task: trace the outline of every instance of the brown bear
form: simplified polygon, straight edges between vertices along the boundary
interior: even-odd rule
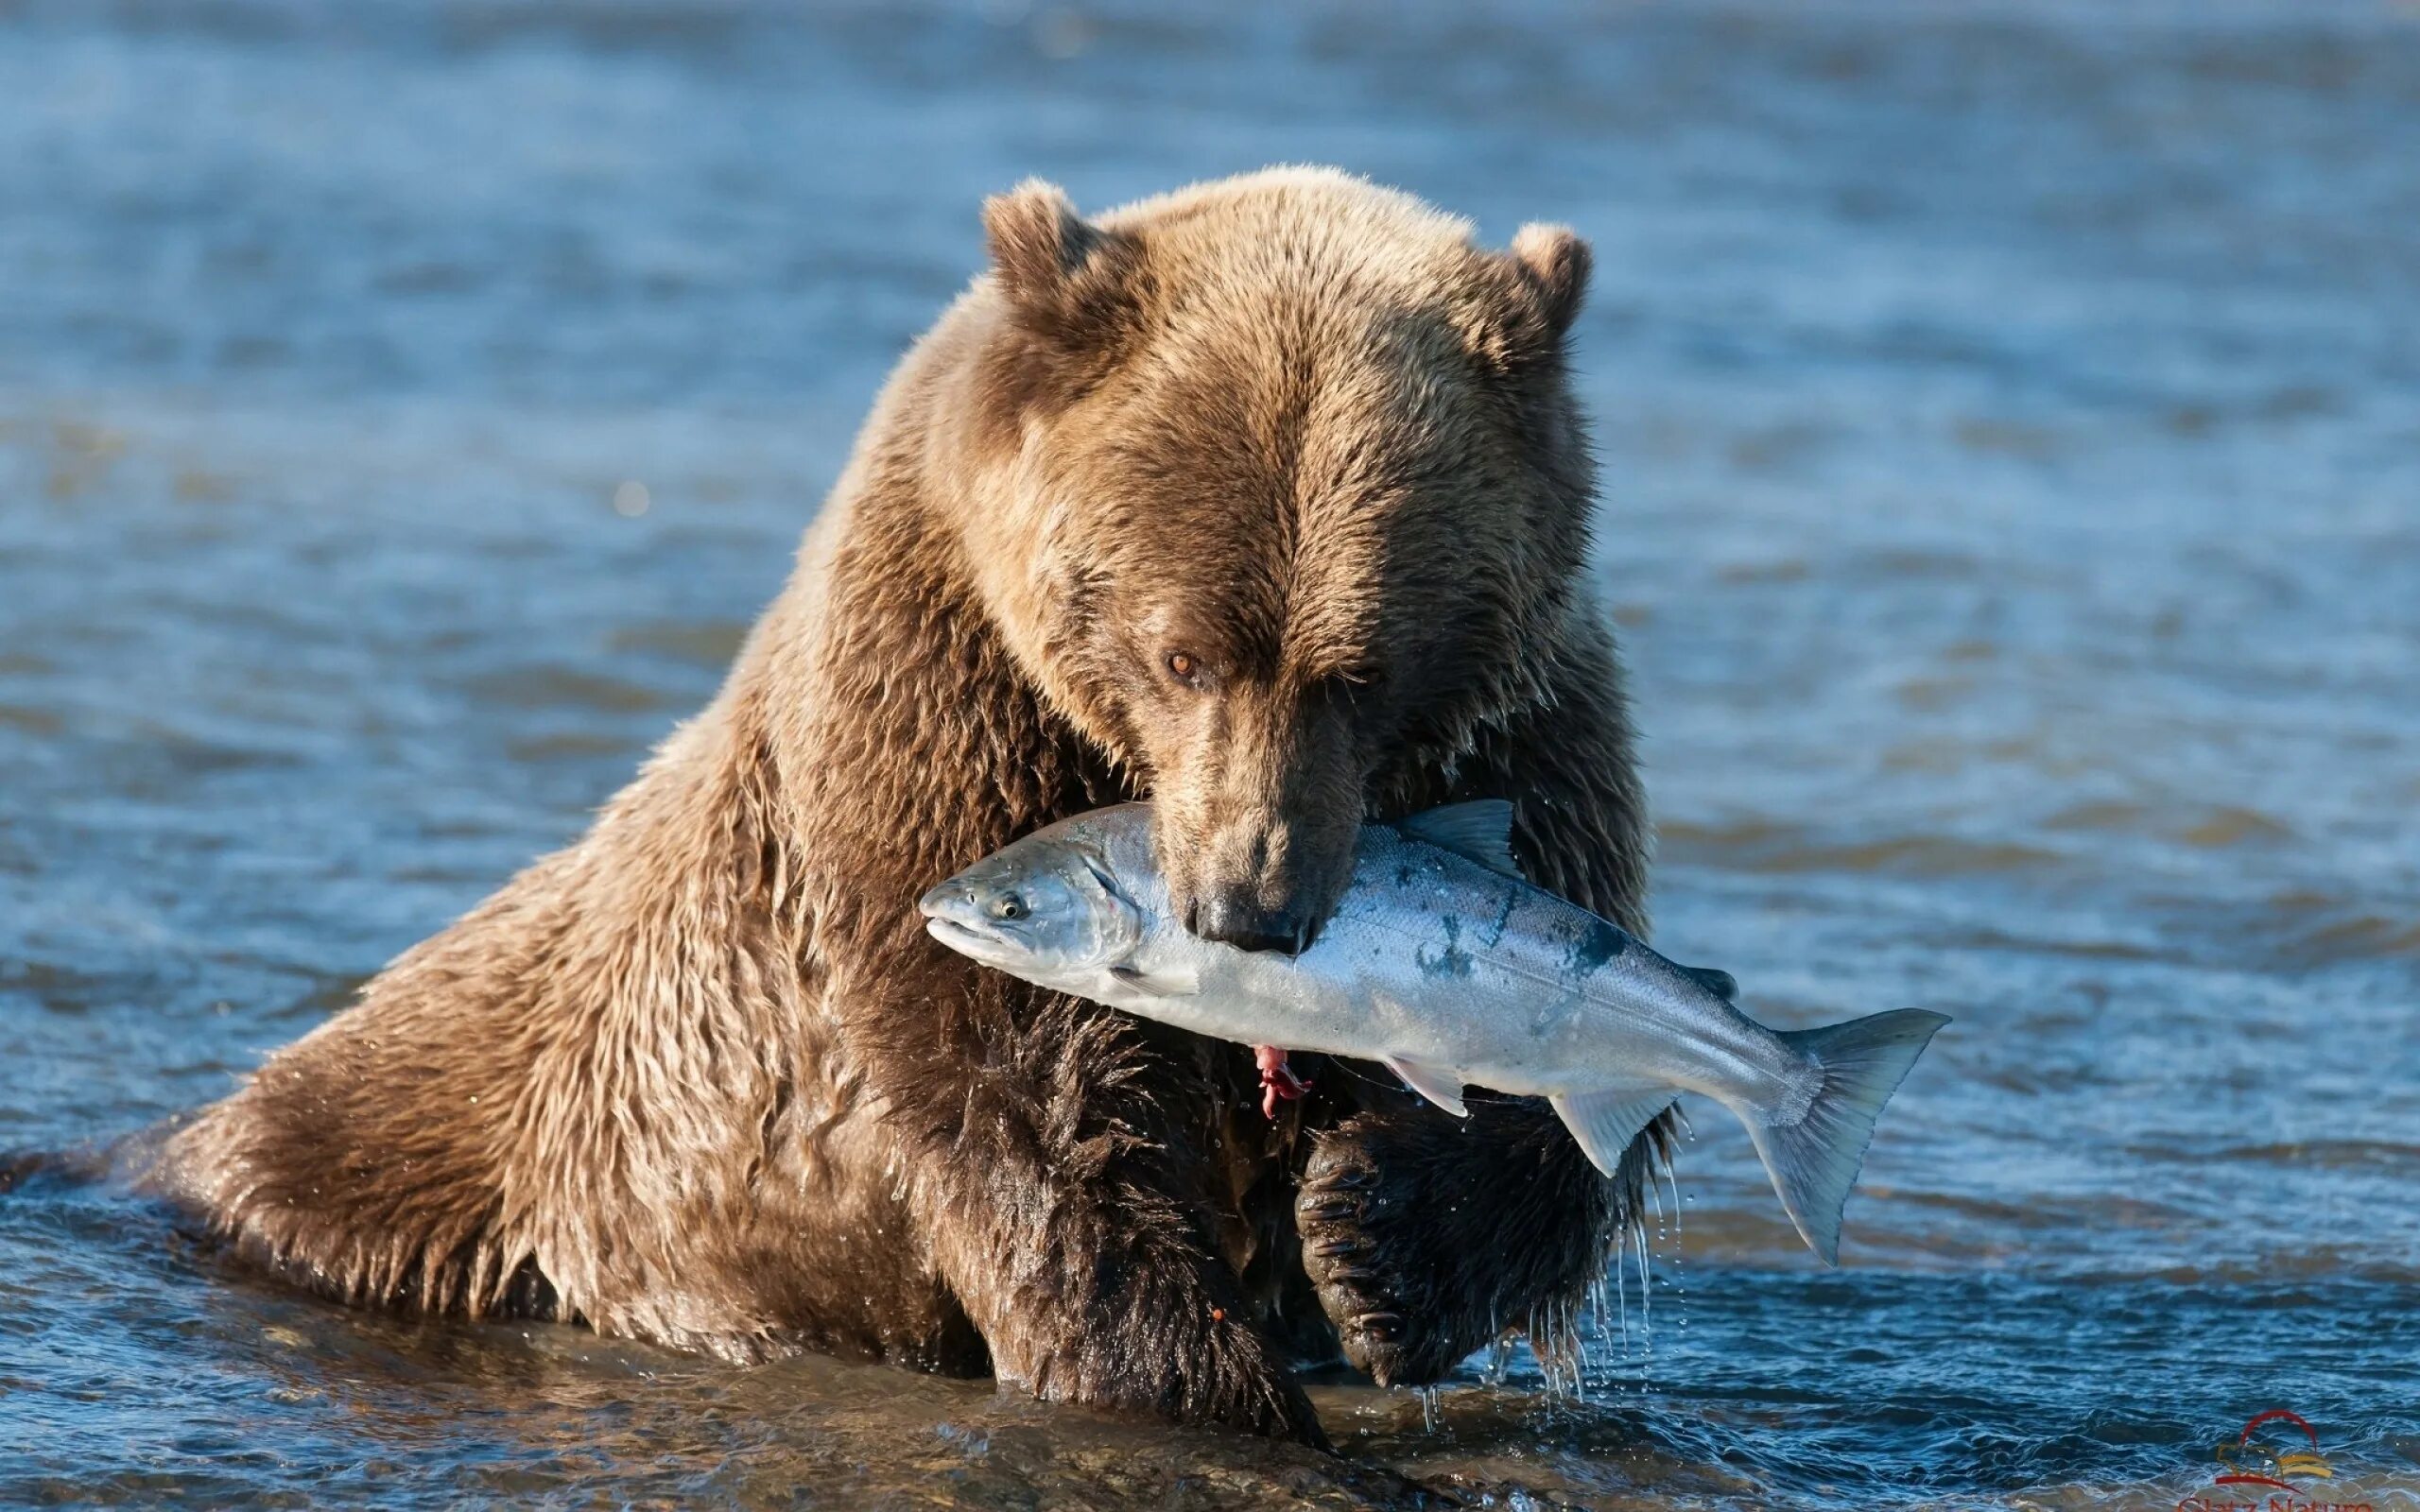
[[[670,737],[578,843],[533,865],[170,1139],[149,1177],[247,1257],[346,1301],[480,1315],[528,1314],[743,1358],[803,1348],[998,1378],[1042,1396],[1320,1440],[1290,1365],[1341,1353],[1383,1383],[1432,1381],[1503,1330],[1568,1314],[1633,1211],[1645,1136],[1623,1182],[1602,1181],[1541,1103],[1479,1097],[1457,1123],[1366,1066],[1311,1066],[1316,1092],[1263,1122],[1250,1050],[1162,1029],[990,974],[927,939],[913,903],[930,884],[1032,828],[1085,807],[1150,795],[1172,882],[1196,931],[1250,948],[1290,949],[1316,931],[1341,885],[1357,823],[1462,798],[1511,799],[1516,853],[1533,879],[1639,930],[1648,839],[1613,641],[1583,577],[1594,472],[1564,363],[1590,258],[1569,231],[1531,225],[1502,254],[1476,248],[1468,223],[1336,171],[1281,169],[1187,189],[1086,221],[1056,188],[1030,183],[985,206],[992,266],[905,359],[880,397],[781,594],[753,629],[717,697]]]

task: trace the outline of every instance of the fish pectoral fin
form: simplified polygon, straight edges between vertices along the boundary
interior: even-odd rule
[[[1525,881],[1509,847],[1513,816],[1512,804],[1503,799],[1481,799],[1441,806],[1398,820],[1395,827],[1407,836],[1457,854],[1501,874]]]
[[[1144,994],[1159,997],[1183,997],[1196,995],[1201,988],[1198,973],[1187,969],[1165,967],[1149,972],[1129,964],[1109,968],[1109,974],[1122,985]]]
[[[1627,1090],[1555,1094],[1549,1102],[1593,1164],[1606,1177],[1613,1177],[1625,1151],[1642,1129],[1674,1101],[1674,1093],[1667,1087],[1641,1092]]]
[[[1464,1079],[1458,1072],[1401,1057],[1388,1057],[1384,1062],[1406,1085],[1425,1098],[1458,1118],[1469,1116],[1461,1093]]]

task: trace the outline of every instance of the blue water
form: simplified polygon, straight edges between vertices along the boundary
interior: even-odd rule
[[[1316,1392],[1346,1461],[996,1400],[987,1387],[807,1359],[749,1371],[555,1328],[435,1325],[342,1313],[229,1271],[111,1190],[43,1177],[0,1199],[0,1503],[1354,1505],[1451,1493],[1501,1505],[2165,1507],[2212,1490],[2216,1447],[2270,1406],[2308,1418],[2336,1474],[2322,1499],[2420,1505],[2420,9],[2387,4],[1428,6],[807,7],[681,4],[270,6],[130,0],[0,9],[0,1150],[102,1143],[217,1095],[382,964],[579,828],[653,741],[701,702],[786,561],[887,366],[977,266],[979,197],[1038,172],[1094,206],[1275,160],[1336,161],[1470,214],[1499,243],[1525,218],[1569,220],[1599,250],[1579,363],[1607,468],[1599,570],[1624,628],[1659,823],[1658,939],[1737,971],[1760,1017],[1792,1025],[1905,1005],[1956,1015],[1886,1116],[1833,1273],[1795,1245],[1736,1125],[1701,1107],[1641,1284],[1590,1325],[1582,1395],[1551,1392],[1530,1359],[1474,1360],[1435,1403],[1337,1382]]]

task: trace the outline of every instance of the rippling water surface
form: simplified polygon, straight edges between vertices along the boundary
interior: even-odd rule
[[[0,1200],[0,1502],[1150,1505],[1394,1503],[1427,1492],[1511,1505],[2162,1507],[2213,1490],[2214,1446],[2271,1406],[2307,1418],[2336,1472],[2322,1500],[2420,1503],[2420,10],[2364,5],[1806,8],[1338,6],[792,9],[742,3],[280,7],[136,3],[0,7],[0,1149],[101,1143],[207,1099],[583,817],[708,690],[786,562],[887,364],[976,267],[977,198],[1037,171],[1096,205],[1273,160],[1335,160],[1468,212],[1499,242],[1525,217],[1567,218],[1599,251],[1581,359],[1608,468],[1599,569],[1627,632],[1662,834],[1658,936],[1685,958],[1720,960],[1777,1024],[1917,1004],[1956,1015],[1886,1117],[1835,1273],[1793,1242],[1736,1126],[1702,1108],[1641,1280],[1597,1320],[1579,1400],[1478,1360],[1435,1402],[1340,1383],[1320,1390],[1347,1462],[1040,1409],[971,1386],[808,1359],[750,1372],[554,1328],[431,1326],[344,1314],[229,1274],[111,1191],[38,1177]]]

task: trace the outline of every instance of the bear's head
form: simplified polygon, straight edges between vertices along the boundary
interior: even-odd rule
[[[1195,932],[1250,948],[1299,949],[1348,882],[1356,830],[1374,791],[1418,763],[1448,771],[1483,728],[1538,700],[1585,553],[1593,473],[1562,354],[1590,264],[1585,243],[1560,227],[1525,227],[1507,254],[1476,248],[1468,223],[1338,172],[1277,170],[1180,192],[1088,222],[1055,187],[1030,183],[986,205],[996,326],[975,377],[985,461],[968,486],[963,535],[970,568],[1015,655],[1053,705],[1148,787],[1157,808],[1157,846],[1178,906]]]

